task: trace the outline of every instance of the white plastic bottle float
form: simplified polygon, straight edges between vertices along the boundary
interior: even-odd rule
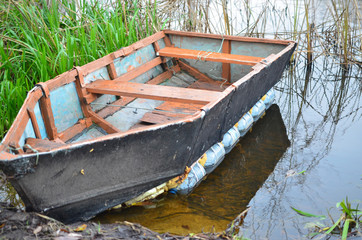
[[[180,176],[156,187],[128,202],[130,205],[139,202],[153,198],[160,194],[167,191],[184,195],[191,193],[194,188],[197,187],[207,174],[209,174],[221,163],[224,158],[225,154],[229,153],[239,140],[239,138],[245,135],[249,131],[252,126],[265,112],[273,103],[275,98],[275,93],[273,89],[271,89],[245,114],[243,116],[229,131],[224,134],[222,142],[216,144],[206,151],[204,155],[193,164],[184,175],[184,179]]]
[[[274,89],[270,89],[267,93],[267,94],[263,96],[262,100],[264,103],[267,110],[273,103],[275,99],[275,93]]]
[[[223,160],[226,153],[224,147],[222,143],[218,143],[214,145],[208,150],[207,150],[204,157],[206,157],[206,161],[204,166],[206,173],[206,174],[210,174],[222,161]]]
[[[224,145],[225,151],[227,153],[229,153],[232,149],[237,143],[239,141],[240,135],[239,131],[236,126],[235,126],[230,129],[229,130],[229,131],[224,134],[223,139],[221,143]]]
[[[253,118],[252,116],[248,111],[239,121],[237,124],[237,127],[240,134],[240,137],[242,137],[249,131],[253,124]]]

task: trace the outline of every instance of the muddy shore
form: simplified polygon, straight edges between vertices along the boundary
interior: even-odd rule
[[[24,212],[12,207],[5,203],[0,203],[0,239],[55,239],[59,240],[92,239],[156,239],[158,240],[163,239],[167,240],[192,239],[232,239],[232,237],[224,233],[202,233],[186,236],[179,236],[166,233],[160,234],[138,224],[127,222],[122,222],[111,224],[97,224],[93,222],[81,222],[69,225],[65,225],[60,222],[43,215],[33,212]]]

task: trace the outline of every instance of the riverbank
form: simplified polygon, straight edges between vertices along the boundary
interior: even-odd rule
[[[12,207],[5,203],[0,203],[0,239],[50,239],[65,240],[88,239],[153,239],[157,240],[164,239],[170,240],[189,239],[189,240],[196,239],[225,239],[223,240],[233,239],[232,236],[222,233],[207,233],[191,234],[188,236],[179,236],[166,233],[160,234],[138,224],[124,221],[111,224],[99,224],[92,222],[80,222],[69,225],[65,225],[60,222],[43,215],[33,212],[24,212]]]

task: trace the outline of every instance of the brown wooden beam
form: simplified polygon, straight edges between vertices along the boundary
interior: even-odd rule
[[[137,97],[142,98],[158,100],[191,103],[195,103],[206,104],[213,101],[216,101],[222,97],[223,97],[223,94],[219,92],[209,91],[194,89],[186,89],[182,88],[165,86],[144,84],[136,83],[124,83],[120,82],[116,83],[114,80],[97,80],[86,87],[87,91],[92,93],[103,94],[109,94],[121,96]]]
[[[38,124],[36,118],[35,114],[33,109],[27,108],[28,113],[33,126],[34,131],[36,138],[40,139],[42,138],[41,135]]]
[[[41,82],[36,85],[40,86],[43,92],[43,96],[40,99],[40,107],[43,119],[47,133],[49,139],[52,140],[58,138],[57,128],[56,128],[53,114],[51,106],[50,96],[50,92],[46,83]]]
[[[204,61],[208,61],[217,62],[237,64],[248,65],[253,66],[260,62],[264,58],[259,57],[247,56],[242,55],[228,54],[212,52],[202,51],[196,50],[184,49],[173,47],[165,47],[158,52],[159,56],[170,57],[178,58],[193,59]]]
[[[294,41],[284,40],[274,39],[254,38],[250,37],[232,36],[227,35],[211,34],[202,33],[190,32],[180,31],[168,30],[164,30],[164,32],[167,36],[167,34],[172,35],[177,35],[183,37],[197,37],[201,38],[218,39],[222,40],[222,39],[234,41],[244,42],[248,42],[272,44],[289,45],[290,43],[294,43]]]
[[[88,118],[84,119],[80,119],[76,124],[71,127],[60,133],[59,132],[59,137],[63,142],[67,142],[68,141],[75,136],[83,131],[83,130],[92,125],[92,120],[91,118]]]
[[[117,77],[117,73],[115,67],[114,62],[111,62],[108,66],[107,64],[107,68],[110,78],[111,79],[116,79]]]
[[[89,111],[90,117],[93,119],[91,120],[105,130],[108,134],[111,134],[116,133],[121,131],[115,127],[110,123],[106,121],[106,120],[102,118],[94,112],[90,110]]]
[[[222,77],[224,81],[230,82],[230,74],[231,76],[230,67],[230,63],[223,63],[222,66]],[[222,48],[222,52],[226,54],[230,54],[231,50],[231,44],[230,40],[224,40]]]

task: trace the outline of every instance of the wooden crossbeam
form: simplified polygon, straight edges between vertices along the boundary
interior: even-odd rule
[[[173,47],[166,47],[158,51],[159,56],[179,58],[192,59],[196,59],[204,61],[209,61],[226,63],[237,64],[248,65],[253,66],[260,62],[264,58],[258,57],[248,56],[232,54],[212,52],[202,51],[196,50],[184,49]]]
[[[144,84],[127,82],[128,83],[118,82],[118,83],[113,80],[97,80],[86,87],[87,91],[92,93],[101,94],[109,94],[121,96],[125,96],[142,98],[158,100],[191,103],[207,104],[208,103],[217,100],[223,96],[223,94],[219,92],[202,90],[194,89],[187,89],[175,87],[155,85]]]

